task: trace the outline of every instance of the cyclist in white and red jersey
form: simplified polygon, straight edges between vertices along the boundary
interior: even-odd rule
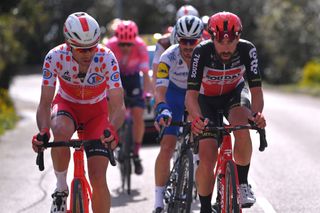
[[[108,165],[108,155],[106,144],[111,142],[114,149],[118,140],[117,138],[116,129],[120,127],[124,120],[125,109],[123,101],[123,92],[118,63],[113,53],[106,47],[98,43],[100,39],[100,28],[95,19],[86,13],[82,12],[78,12],[69,15],[64,24],[64,35],[66,43],[60,45],[49,51],[45,58],[42,71],[43,75],[41,97],[37,112],[37,124],[40,132],[34,136],[32,142],[34,151],[38,152],[38,146],[43,142],[36,139],[38,134],[42,135],[49,141],[51,128],[54,137],[54,141],[68,141],[72,136],[75,131],[81,129],[83,135],[83,139],[95,139],[100,138],[105,145],[99,144],[91,145],[85,148],[88,161],[87,162],[90,181],[92,188],[92,208],[93,212],[110,212],[110,197],[106,179],[106,172]],[[51,153],[54,170],[57,180],[55,192],[52,195],[53,201],[51,209],[51,213],[66,213],[66,202],[68,194],[68,186],[66,180],[68,166],[70,158],[70,150],[67,148],[53,148]],[[111,137],[104,138],[103,131],[107,129],[111,132]],[[59,85],[57,94],[55,96],[55,89],[58,79]],[[109,102],[107,106],[106,91],[108,92]]]
[[[138,28],[135,22],[130,20],[122,20],[117,26],[114,36],[107,41],[106,46],[110,48],[114,52],[117,59],[118,59],[121,72],[120,72],[126,99],[126,107],[130,109],[134,128],[133,135],[134,149],[133,149],[135,173],[139,175],[143,173],[143,168],[141,164],[141,160],[139,157],[139,152],[142,142],[145,129],[143,116],[144,108],[144,94],[152,92],[151,80],[148,74],[149,68],[149,58],[146,44],[143,42],[142,38],[138,36]],[[140,70],[143,73],[144,83],[142,88],[140,78]]]
[[[209,120],[214,121],[216,125],[220,125],[219,112],[221,109],[231,125],[240,125],[247,124],[248,119],[253,120],[260,128],[264,128],[266,125],[265,119],[262,113],[264,101],[256,48],[251,42],[241,39],[242,25],[239,17],[232,13],[226,12],[219,12],[210,17],[208,25],[208,29],[212,39],[201,42],[194,50],[191,63],[188,80],[188,89],[186,95],[186,107],[192,119],[192,130],[195,134],[200,136],[199,147],[199,153],[200,163],[196,173],[196,177],[201,206],[201,213],[211,212],[211,199],[213,187],[213,172],[217,157],[219,135],[205,131],[204,128]],[[252,151],[252,147],[249,130],[234,131],[235,140],[234,151],[234,156],[237,166],[240,188],[240,203],[242,208],[249,207],[255,203],[256,199],[247,180]],[[252,98],[249,98],[249,91],[245,83],[245,76],[247,80]]]

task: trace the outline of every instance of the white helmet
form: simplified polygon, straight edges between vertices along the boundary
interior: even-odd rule
[[[203,23],[200,18],[197,17],[192,15],[187,15],[180,18],[179,18],[175,26],[176,30],[176,36],[179,38],[191,38],[193,39],[200,38],[202,34],[204,28]]]
[[[84,12],[77,12],[70,15],[69,15],[64,24],[64,36],[66,41],[71,47],[78,48],[88,48],[96,46],[98,44],[100,37],[100,29],[99,25],[95,19],[86,13]]]
[[[183,16],[186,15],[192,15],[198,17],[199,17],[199,14],[197,9],[191,5],[185,5],[181,6],[178,10],[176,14],[176,20],[177,20]]]

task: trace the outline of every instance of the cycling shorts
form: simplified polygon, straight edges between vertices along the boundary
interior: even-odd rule
[[[249,91],[243,82],[235,88],[232,92],[219,96],[205,96],[199,93],[199,103],[202,114],[205,118],[209,118],[210,121],[213,121],[216,126],[222,126],[222,118],[220,112],[226,117],[228,117],[228,113],[232,108],[240,106],[244,106],[250,109],[251,107],[249,96]],[[213,132],[205,131],[201,136],[200,134],[200,139],[205,138],[213,138],[219,141],[222,138],[218,132]]]
[[[146,106],[145,105],[143,97],[143,92],[141,82],[141,78],[139,74],[140,73],[136,73],[132,75],[121,75],[122,86],[123,86],[125,93],[125,97],[126,107],[129,108],[138,107],[143,108]]]
[[[172,121],[182,121],[185,109],[185,103],[184,105],[186,91],[185,89],[181,89],[171,82],[170,81],[166,94],[166,102],[170,108],[172,112]],[[180,127],[176,126],[168,126],[164,131],[164,135],[174,135],[178,136]]]
[[[80,104],[71,102],[64,99],[58,94],[54,99],[52,104],[52,108],[51,119],[63,115],[69,117],[74,123],[74,127],[75,131],[77,130],[78,134],[81,134],[81,138],[85,140],[99,139],[105,129],[109,126],[108,119],[108,115],[107,102],[106,98],[97,103],[93,104]],[[102,145],[95,145],[89,146],[85,146],[87,157],[95,155],[99,155],[108,157],[107,153],[107,149]],[[88,150],[91,150],[89,156],[88,155]],[[92,150],[96,150],[93,152]]]

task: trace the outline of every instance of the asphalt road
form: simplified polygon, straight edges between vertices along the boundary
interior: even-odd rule
[[[270,146],[262,153],[258,151],[258,142],[254,144],[254,151],[249,180],[257,197],[257,202],[254,207],[242,212],[264,212],[268,213],[279,212],[292,213],[297,212],[316,213],[320,211],[320,200],[319,196],[320,186],[320,169],[319,160],[320,146],[319,142],[320,100],[302,95],[283,94],[268,90],[265,94],[265,113],[267,120],[267,138]],[[49,212],[51,201],[51,194],[55,187],[55,181],[49,151],[45,155],[45,164],[46,168],[44,172],[39,171],[35,164],[35,155],[31,148],[31,136],[36,133],[35,112],[40,92],[40,75],[32,76],[18,76],[13,83],[10,92],[15,101],[16,107],[22,118],[15,129],[0,137],[0,212],[23,212],[27,213],[44,212]],[[153,208],[154,192],[154,178],[153,173],[154,161],[159,148],[156,144],[143,147],[141,151],[145,172],[142,176],[133,176],[133,190],[130,196],[120,191],[120,181],[118,169],[110,166],[108,170],[108,181],[112,197],[112,205],[111,212],[151,212]],[[196,201],[192,207],[194,212],[199,212],[199,205]],[[252,133],[255,142],[259,139],[256,133]]]

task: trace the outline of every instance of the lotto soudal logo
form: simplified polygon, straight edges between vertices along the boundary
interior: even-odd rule
[[[236,74],[231,75],[227,75],[217,76],[207,75],[207,77],[209,80],[220,81],[227,81],[231,80],[236,79],[242,74],[238,73]]]
[[[249,52],[249,56],[251,60],[250,66],[250,70],[255,74],[259,73],[258,72],[258,61],[256,48],[252,48]]]
[[[192,78],[196,78],[197,70],[200,57],[200,54],[195,54],[193,58],[192,65],[191,79]]]

